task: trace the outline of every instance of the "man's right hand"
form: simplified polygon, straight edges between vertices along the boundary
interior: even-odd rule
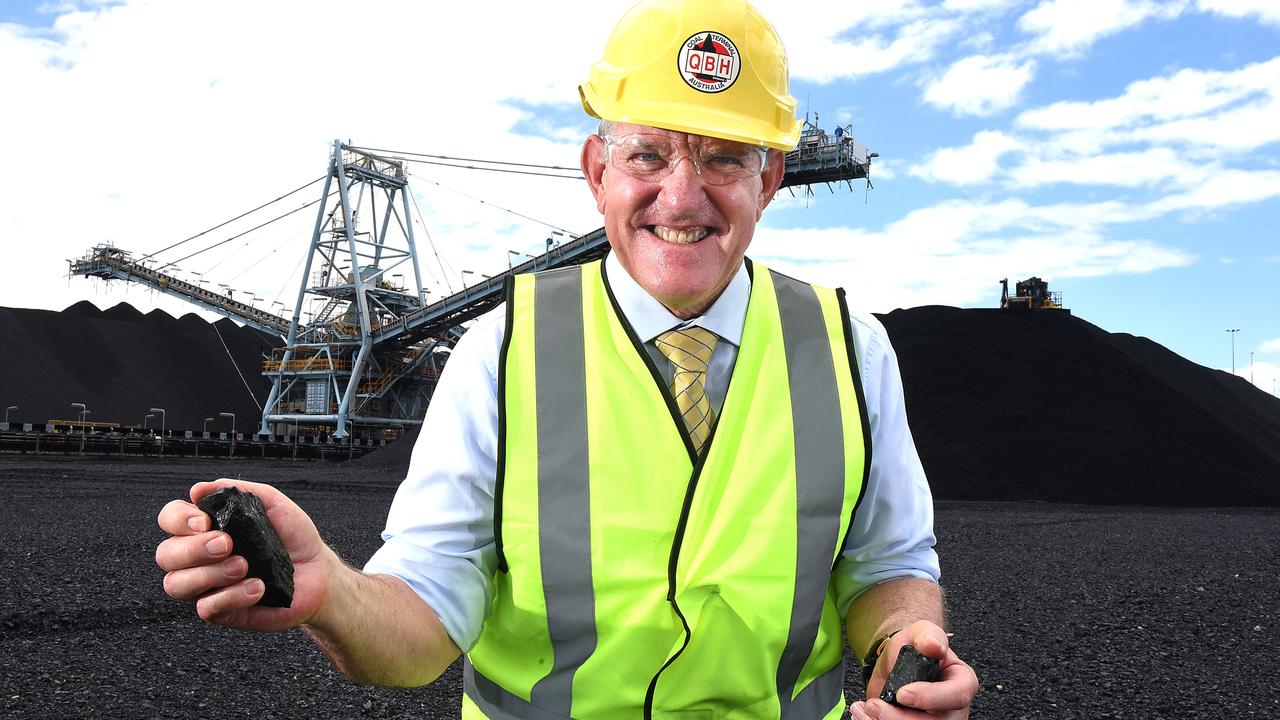
[[[172,536],[158,544],[155,561],[166,573],[163,583],[166,593],[175,599],[195,602],[197,614],[207,622],[237,628],[261,631],[279,631],[309,622],[323,605],[328,595],[331,581],[342,568],[341,561],[322,541],[311,519],[285,495],[269,485],[222,479],[194,485],[190,491],[191,502],[176,499],[165,505],[158,517],[159,527]],[[294,592],[291,608],[273,608],[256,605],[265,589],[261,579],[246,578],[247,561],[236,553],[229,534],[211,529],[213,520],[194,504],[210,493],[229,485],[254,493],[261,501],[294,566]]]

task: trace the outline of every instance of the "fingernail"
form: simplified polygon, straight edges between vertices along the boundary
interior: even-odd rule
[[[206,551],[215,556],[225,554],[229,549],[227,539],[224,535],[218,535],[206,543]]]
[[[851,706],[850,712],[851,716],[854,720],[867,720],[867,715],[863,710],[860,703],[856,703]]]
[[[916,697],[913,691],[900,690],[896,694],[896,698],[899,703],[906,705],[915,705]]]
[[[194,516],[188,519],[188,525],[190,529],[196,532],[203,532],[206,528],[207,517],[203,516]]]
[[[880,711],[874,702],[867,702],[864,706],[864,711],[867,717],[874,719],[879,718]]]
[[[244,562],[241,558],[235,557],[224,564],[224,572],[227,577],[232,578],[243,576],[245,571]]]
[[[257,579],[253,579],[245,583],[244,587],[246,596],[254,596],[264,592],[264,585],[262,581]]]

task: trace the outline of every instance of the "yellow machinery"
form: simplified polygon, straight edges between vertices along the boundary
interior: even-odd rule
[[[1062,309],[1062,303],[1061,292],[1049,292],[1047,282],[1037,277],[1033,277],[1016,283],[1014,296],[1009,295],[1007,278],[1000,281],[1002,288],[1001,309],[1023,310]]]

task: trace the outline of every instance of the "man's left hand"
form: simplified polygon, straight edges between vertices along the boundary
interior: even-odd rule
[[[945,718],[949,720],[963,720],[969,717],[969,707],[979,688],[975,672],[950,649],[948,639],[944,631],[934,623],[922,620],[914,623],[895,634],[879,658],[867,687],[867,700],[853,703],[849,715],[855,720],[925,720],[929,718]],[[912,645],[923,655],[940,660],[940,679],[935,682],[916,682],[905,686],[896,693],[899,706],[890,705],[878,698],[901,648],[906,645]]]

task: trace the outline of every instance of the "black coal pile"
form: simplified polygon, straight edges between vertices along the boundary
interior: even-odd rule
[[[1068,313],[985,310],[930,306],[897,311],[881,316],[899,356],[912,431],[936,497],[947,499],[1009,499],[1095,503],[1194,506],[1280,505],[1280,401],[1226,372],[1199,366],[1145,338],[1109,333]]]
[[[382,448],[351,461],[353,465],[360,466],[368,470],[381,470],[386,472],[381,474],[396,481],[402,480],[408,468],[412,452],[418,438],[421,427],[417,426],[407,430],[395,441]]]
[[[59,312],[28,309],[0,308],[0,403],[20,406],[10,414],[10,421],[42,425],[49,420],[79,418],[71,403],[84,403],[90,412],[89,420],[141,427],[150,408],[164,408],[166,428],[202,430],[206,416],[216,418],[209,430],[229,431],[229,419],[218,416],[222,412],[235,413],[239,432],[254,432],[261,417],[259,406],[270,391],[270,382],[262,373],[262,357],[282,340],[225,319],[212,324],[191,313],[178,319],[158,309],[144,315],[124,302],[103,312],[86,300]],[[160,428],[161,417],[154,417],[147,426]]]

